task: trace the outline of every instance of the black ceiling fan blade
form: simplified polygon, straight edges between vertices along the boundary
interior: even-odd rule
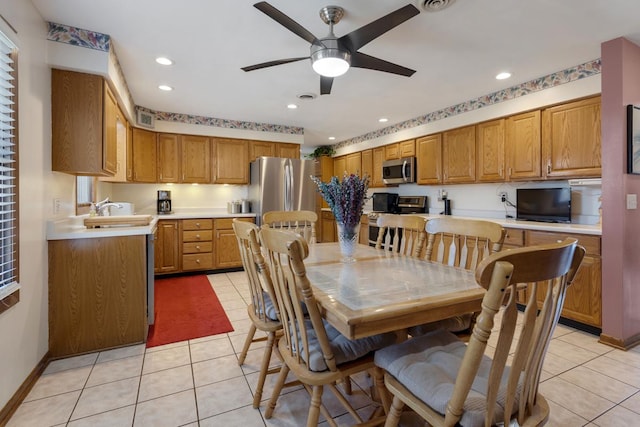
[[[409,4],[364,26],[349,33],[339,38],[339,41],[345,45],[351,52],[354,52],[374,39],[420,13],[420,11],[414,6]]]
[[[415,73],[415,70],[410,69],[384,60],[358,52],[355,52],[351,57],[351,67],[370,69],[410,77]]]
[[[292,32],[312,44],[323,44],[314,35],[288,16],[268,3],[266,2],[260,2],[253,5],[255,7]]]
[[[305,57],[290,58],[284,59],[271,61],[253,65],[252,66],[242,67],[241,69],[246,72],[264,68],[294,62],[310,58],[307,56]]]
[[[327,95],[331,93],[331,90],[334,78],[333,77],[329,77],[321,76],[320,83],[320,91],[321,95]]]

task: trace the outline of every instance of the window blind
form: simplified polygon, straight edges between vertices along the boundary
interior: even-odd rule
[[[18,254],[17,223],[18,219],[17,174],[17,108],[16,104],[17,98],[16,67],[17,47],[0,31],[0,268],[0,300],[18,288]]]

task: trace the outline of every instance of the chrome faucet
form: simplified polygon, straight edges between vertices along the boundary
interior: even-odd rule
[[[118,203],[114,203],[110,202],[108,197],[102,201],[95,203],[96,212],[98,216],[110,216],[110,212],[109,208],[113,206],[122,209],[123,207],[124,206]]]

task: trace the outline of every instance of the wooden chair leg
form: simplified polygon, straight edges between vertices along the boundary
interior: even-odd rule
[[[307,421],[307,427],[317,427],[320,413],[320,408],[323,391],[323,385],[317,385],[313,386],[311,395],[310,404]]]
[[[283,364],[280,371],[278,378],[273,390],[272,395],[269,402],[265,412],[265,418],[267,419],[271,418],[277,402],[277,400],[285,383],[287,377],[290,370],[286,364]]]
[[[345,391],[345,394],[350,395],[352,394],[352,384],[351,380],[349,376],[345,376],[343,380],[343,387]]]
[[[247,334],[242,351],[239,356],[238,360],[238,364],[241,365],[244,363],[246,356],[250,346],[252,343],[255,335],[256,329],[255,325],[251,324],[250,329]]]
[[[385,414],[389,413],[391,405],[391,397],[384,383],[384,372],[381,368],[375,367],[372,371],[373,380],[374,384],[374,389],[376,393],[378,398],[379,398]]]
[[[258,382],[254,396],[253,403],[254,408],[259,408],[262,395],[263,389],[267,374],[269,373],[269,365],[271,360],[272,350],[274,345],[275,337],[275,333],[271,331],[268,335],[267,343],[264,352],[261,364]]]
[[[384,427],[397,427],[402,413],[402,410],[404,406],[404,402],[397,397],[394,397],[390,410],[387,416],[386,423],[385,421]]]

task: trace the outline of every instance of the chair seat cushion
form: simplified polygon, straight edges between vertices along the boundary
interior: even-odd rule
[[[386,371],[400,382],[412,393],[427,405],[441,414],[445,414],[446,406],[452,395],[456,379],[467,346],[452,333],[442,330],[437,330],[432,332],[377,351],[375,357],[375,364]],[[485,354],[464,405],[464,411],[459,423],[462,427],[483,426],[486,409],[486,396],[491,360]],[[498,394],[493,423],[502,422],[506,384],[509,373],[508,366],[503,374]],[[517,395],[514,410],[518,407]]]
[[[327,322],[323,320],[328,339],[337,365],[355,360],[377,350],[390,345],[396,342],[397,337],[395,333],[385,333],[359,339],[351,340],[347,338]],[[310,320],[305,320],[311,357],[307,362],[309,369],[316,372],[324,371],[328,369],[323,356],[318,339],[313,328]]]
[[[263,291],[264,307],[259,307],[258,301],[254,301],[254,306],[257,310],[256,314],[261,315],[264,313],[268,319],[275,321],[279,321],[275,305],[267,292]]]

